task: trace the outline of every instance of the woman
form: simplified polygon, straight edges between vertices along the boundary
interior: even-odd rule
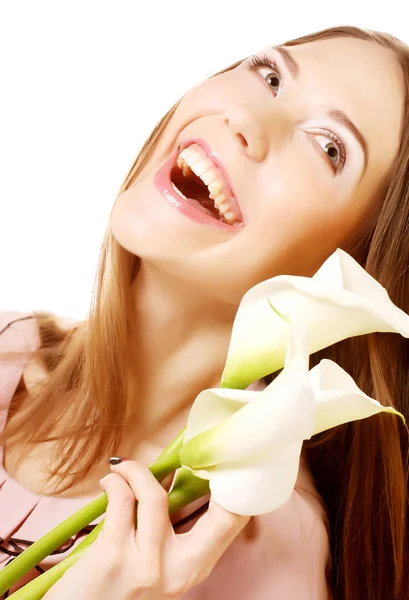
[[[281,273],[311,276],[337,247],[345,249],[387,289],[393,302],[408,313],[409,217],[409,47],[391,36],[350,27],[337,27],[299,38],[235,64],[191,89],[163,118],[141,150],[116,199],[103,245],[94,300],[87,319],[74,327],[44,314],[4,315],[2,350],[9,355],[4,367],[4,421],[4,482],[1,493],[3,553],[20,548],[46,531],[100,491],[99,480],[109,499],[105,528],[90,551],[45,595],[46,600],[124,598],[244,599],[367,600],[403,599],[408,588],[407,483],[407,431],[397,419],[384,415],[342,426],[305,443],[299,475],[291,500],[275,512],[251,520],[228,513],[211,501],[206,515],[188,521],[178,514],[175,535],[167,515],[166,495],[144,466],[153,460],[183,426],[193,400],[202,389],[219,386],[234,316],[244,291],[261,281]],[[311,357],[311,367],[330,356],[353,376],[361,390],[409,416],[409,357],[407,341],[399,336],[383,333],[346,340]],[[139,500],[137,533],[132,526],[134,498]],[[45,568],[67,554],[62,552],[41,563]],[[107,456],[130,458],[115,463],[109,470]],[[176,187],[197,200],[184,201]]]

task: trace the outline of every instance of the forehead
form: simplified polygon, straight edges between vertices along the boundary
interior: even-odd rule
[[[404,102],[404,86],[401,68],[393,51],[371,42],[349,38],[336,38],[315,41],[300,45],[286,47],[299,64],[300,70],[299,76],[300,84],[309,88],[317,100],[321,99],[322,106],[330,106],[344,111],[362,133],[368,142],[369,158],[368,169],[385,171],[389,166],[398,149],[399,144]]]

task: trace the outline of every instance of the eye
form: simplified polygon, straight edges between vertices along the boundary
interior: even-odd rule
[[[324,159],[328,162],[336,174],[340,173],[346,164],[347,156],[347,148],[345,143],[332,131],[326,129],[322,131],[323,135],[314,135],[314,142],[317,138],[323,141],[319,145],[323,150]],[[262,75],[262,78],[276,97],[280,89],[281,83],[281,73],[275,62],[264,53],[259,55],[254,55],[250,57],[250,69],[258,72],[263,67],[269,69],[266,76]],[[327,140],[329,136],[332,141]]]
[[[262,54],[263,55],[255,55],[250,58],[250,65],[252,70],[258,71],[262,67],[266,67],[270,70],[265,77],[263,77],[267,84],[277,96],[278,90],[274,90],[275,87],[279,88],[281,76],[279,71],[275,62],[266,55]]]
[[[327,156],[327,159],[331,166],[335,167],[334,171],[338,172],[342,170],[346,162],[346,144],[341,141],[335,133],[329,130],[325,130],[325,135],[318,135],[314,136],[315,140],[322,140],[318,143]],[[328,141],[328,135],[332,140],[334,141]]]

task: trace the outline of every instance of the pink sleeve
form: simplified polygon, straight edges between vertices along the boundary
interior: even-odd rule
[[[31,313],[26,313],[15,311],[0,311],[0,408],[7,406],[16,388],[22,373],[24,366],[32,354],[38,347],[40,342],[35,321]]]
[[[0,311],[0,431],[3,430],[7,417],[9,405],[22,374],[25,365],[34,351],[36,350],[39,344],[39,340],[36,325],[31,313],[24,313],[16,311]],[[0,465],[2,462],[3,449],[0,444]],[[18,353],[14,355],[10,353]]]

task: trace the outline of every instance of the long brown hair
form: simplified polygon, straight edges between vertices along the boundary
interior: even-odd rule
[[[28,391],[20,384],[13,399],[6,428],[0,439],[21,444],[35,444],[51,439],[56,441],[55,463],[49,478],[56,478],[60,492],[84,480],[96,464],[114,454],[119,443],[127,404],[128,346],[131,308],[130,286],[139,269],[139,259],[119,245],[108,227],[103,241],[91,305],[86,319],[67,334],[57,327],[52,314],[35,312],[41,339],[41,346],[34,356],[48,370],[48,376],[32,393],[29,410],[19,410]],[[312,471],[329,512],[333,561],[333,592],[336,600],[403,600],[409,589],[409,555],[407,526],[408,482],[408,432],[399,419],[389,415],[381,415],[367,420],[351,423],[317,436],[305,444]],[[383,199],[376,214],[344,248],[374,277],[387,289],[393,302],[409,313],[409,48],[392,35],[341,25],[283,43],[288,46],[337,37],[349,37],[369,41],[393,50],[402,68],[405,88],[405,108],[400,147],[385,184]],[[384,404],[393,405],[409,419],[409,342],[398,335],[382,333],[348,339],[311,356],[311,367],[325,357],[333,359],[351,374],[361,389]],[[178,101],[159,122],[142,148],[118,192],[118,196],[130,187],[148,160],[161,134],[178,106]],[[66,410],[72,413],[71,427],[51,436]],[[231,70],[240,64],[241,60],[214,75]]]

